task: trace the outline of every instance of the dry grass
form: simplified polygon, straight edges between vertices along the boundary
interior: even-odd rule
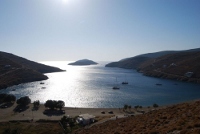
[[[59,123],[52,123],[54,122],[46,123],[37,123],[21,122],[17,122],[13,123],[7,122],[5,123],[0,123],[0,133],[2,134],[7,132],[7,134],[9,130],[11,134],[12,133],[13,133],[17,131],[18,133],[29,134],[61,134],[63,132],[60,126],[59,127]]]
[[[96,116],[95,119],[97,121],[101,121],[107,119],[111,119],[109,118],[114,117],[114,115],[108,115],[104,116]]]
[[[92,127],[88,129],[82,129],[73,133],[80,134],[86,134],[84,133],[91,134],[133,134],[137,133],[152,134],[168,134],[173,133],[188,134],[200,134],[200,101],[195,101],[197,102],[185,103],[176,105],[165,108],[147,113],[143,115],[139,115],[134,117],[119,119],[113,121],[109,121]]]

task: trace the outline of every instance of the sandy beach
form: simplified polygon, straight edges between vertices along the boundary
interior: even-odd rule
[[[44,111],[48,109],[49,108],[45,108],[43,104],[40,105],[38,110],[33,110],[33,104],[29,104],[28,108],[25,110],[21,112],[15,112],[13,111],[17,105],[16,103],[11,106],[6,108],[1,108],[0,111],[0,122],[2,122],[14,120],[31,120],[33,119],[35,121],[40,119],[51,120],[60,120],[64,115],[67,116],[74,117],[82,114],[86,114],[87,113],[95,116],[96,117],[109,117],[116,116],[120,117],[127,116],[128,112],[131,116],[131,114],[140,114],[142,113],[135,111],[137,110],[133,108],[131,109],[127,109],[127,112],[125,112],[124,113],[123,108],[80,108],[64,107],[63,109],[65,112],[65,114],[53,115],[49,115],[43,114]],[[147,111],[150,109],[146,108],[138,109],[139,110],[148,112]],[[103,111],[106,113],[102,114],[102,112]],[[109,113],[111,111],[114,113]]]

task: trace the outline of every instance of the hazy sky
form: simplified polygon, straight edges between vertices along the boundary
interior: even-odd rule
[[[200,0],[0,0],[0,51],[4,51],[18,55],[35,61],[54,60],[76,60],[86,58],[98,61],[114,61],[144,53],[165,50],[181,50],[200,47]]]

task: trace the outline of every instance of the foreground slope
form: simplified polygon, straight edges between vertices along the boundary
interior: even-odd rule
[[[162,109],[149,112],[142,115],[140,115],[133,117],[129,117],[106,122],[98,125],[92,126],[91,128],[87,128],[79,130],[73,133],[80,134],[132,134],[139,134],[141,133],[150,134],[199,134],[200,132],[200,101],[194,101],[196,102],[184,103],[175,105],[167,107]]]
[[[48,66],[38,63],[31,61],[15,55],[3,52],[0,52],[0,89],[7,88],[7,87],[23,83],[27,82],[31,82],[35,81],[44,80],[48,79],[48,77],[41,73],[46,73],[64,71],[60,69],[55,67]]]

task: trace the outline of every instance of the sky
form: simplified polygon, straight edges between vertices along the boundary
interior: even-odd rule
[[[124,58],[131,57],[141,54],[166,50],[184,50],[200,47],[200,0],[0,0],[0,51],[11,53],[35,61],[53,61],[57,60],[72,61],[86,58],[96,61],[117,61]]]

